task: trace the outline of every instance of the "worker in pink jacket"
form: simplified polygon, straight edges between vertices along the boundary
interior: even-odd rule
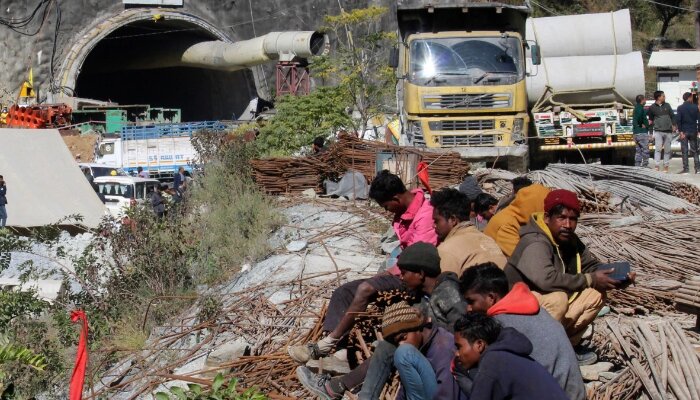
[[[340,339],[344,337],[354,326],[356,313],[365,311],[369,303],[381,292],[402,289],[398,267],[394,266],[386,271],[371,278],[352,281],[340,286],[332,295],[322,330],[330,333],[317,343],[311,343],[289,347],[288,352],[295,361],[304,364],[311,359],[316,359],[329,355]],[[377,175],[370,185],[369,196],[386,210],[394,214],[393,228],[399,240],[402,249],[418,242],[424,242],[437,245],[438,241],[432,218],[433,208],[422,189],[407,190],[401,179],[385,169]]]

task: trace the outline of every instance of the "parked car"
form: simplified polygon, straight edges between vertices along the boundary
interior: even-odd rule
[[[109,211],[113,216],[118,218],[122,216],[127,208],[142,205],[150,205],[150,199],[149,194],[159,186],[160,182],[155,179],[145,179],[136,177],[124,176],[104,176],[95,178],[94,182],[98,189],[98,193],[102,194],[105,198],[107,207]]]

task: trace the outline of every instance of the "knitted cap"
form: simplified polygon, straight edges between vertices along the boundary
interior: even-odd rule
[[[436,277],[441,274],[440,263],[440,257],[437,248],[431,244],[423,242],[417,242],[403,250],[399,256],[397,264],[399,268],[405,270],[413,272],[424,272],[427,277]]]
[[[406,302],[402,301],[391,305],[386,308],[382,320],[382,336],[386,339],[401,333],[421,330],[425,323],[424,319],[419,310],[410,306]]]
[[[463,193],[467,196],[470,202],[474,202],[478,195],[482,193],[482,190],[477,180],[476,176],[473,175],[466,177],[464,181],[460,184],[458,190]]]
[[[551,209],[558,205],[562,205],[569,209],[576,211],[576,212],[580,214],[581,208],[577,195],[573,192],[563,189],[558,189],[550,192],[546,197],[544,201],[544,211],[549,213]]]

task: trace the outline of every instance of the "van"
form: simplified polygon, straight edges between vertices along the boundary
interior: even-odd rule
[[[103,164],[91,163],[79,163],[80,168],[84,174],[86,170],[89,171],[93,178],[96,178],[106,176],[128,176],[128,174],[122,169],[118,167]]]
[[[123,176],[103,176],[94,179],[94,183],[97,187],[98,192],[105,197],[105,203],[111,215],[118,218],[123,216],[127,208],[139,205],[150,205],[150,193],[156,189],[161,183],[155,179],[146,179],[137,177]]]

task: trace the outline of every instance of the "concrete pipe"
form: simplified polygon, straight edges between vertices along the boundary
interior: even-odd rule
[[[644,93],[645,84],[643,59],[640,52],[633,52],[628,54],[613,56],[553,57],[544,58],[541,66],[532,66],[531,59],[527,59],[528,71],[534,71],[535,75],[527,77],[527,91],[530,104],[534,104],[544,92],[547,85],[558,91],[583,90],[613,87],[624,97],[632,101],[636,95]],[[591,93],[578,95],[566,96],[572,102],[584,104],[613,101],[613,96],[592,97]]]
[[[559,57],[625,54],[633,52],[630,14],[628,8],[611,13],[585,14],[553,17],[535,18],[528,19],[526,25],[526,39],[532,41],[536,41],[540,46],[542,57]]]
[[[310,31],[295,31],[291,32],[274,32],[249,40],[232,43],[217,41],[202,42],[194,45],[185,50],[181,57],[180,62],[181,66],[188,66],[219,70],[234,71],[262,64],[273,60],[290,61],[295,58],[308,58],[321,55],[328,50],[328,37],[321,33]]]

